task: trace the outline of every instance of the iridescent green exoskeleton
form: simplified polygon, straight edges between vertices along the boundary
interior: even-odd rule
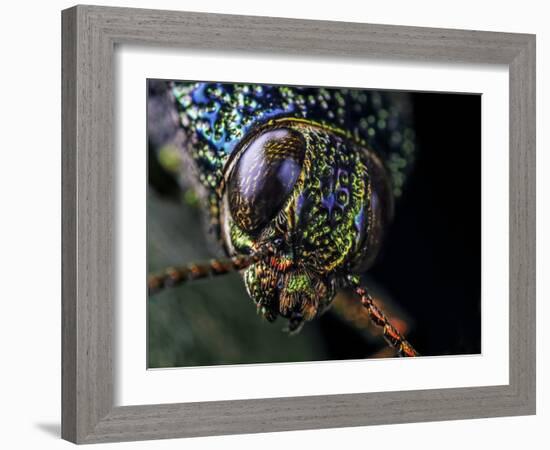
[[[384,336],[402,355],[414,357],[417,353],[377,307],[365,288],[359,285],[359,276],[372,266],[383,242],[385,231],[392,218],[395,199],[400,195],[414,155],[414,134],[408,123],[407,102],[393,98],[392,94],[361,90],[211,83],[174,82],[169,94],[177,107],[179,124],[186,134],[178,156],[179,164],[174,170],[183,176],[195,178],[197,190],[207,203],[213,229],[229,258],[208,263],[169,269],[148,279],[151,292],[192,279],[240,270],[249,294],[261,314],[270,322],[281,316],[289,320],[289,331],[295,332],[327,309],[339,288],[350,286],[354,288],[373,321],[384,329]]]

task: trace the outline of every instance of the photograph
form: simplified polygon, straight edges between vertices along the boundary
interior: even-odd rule
[[[429,357],[481,354],[481,94],[384,90],[368,87],[303,86],[192,80],[147,79],[147,155],[135,155],[147,159],[147,369],[245,364],[286,363],[404,357]]]
[[[21,162],[8,164],[15,179],[6,191],[25,215],[12,222],[25,229],[24,240],[8,235],[16,256],[11,287],[40,287],[37,315],[22,310],[6,317],[29,318],[30,334],[21,329],[21,321],[11,320],[9,336],[24,336],[28,344],[12,346],[20,357],[5,358],[20,369],[15,378],[35,374],[38,366],[47,378],[27,383],[22,397],[16,389],[10,411],[33,412],[36,440],[28,425],[13,430],[13,441],[38,443],[38,435],[48,433],[77,444],[159,440],[158,446],[234,441],[236,448],[263,446],[269,435],[277,436],[268,446],[293,448],[316,439],[328,449],[346,442],[426,448],[426,435],[436,444],[452,436],[456,449],[474,442],[513,448],[526,436],[541,437],[539,370],[541,365],[537,267],[540,239],[536,239],[539,36],[547,30],[539,13],[534,21],[521,16],[521,8],[461,7],[457,14],[439,14],[436,7],[288,8],[63,5],[58,33],[42,33],[34,48],[16,49],[13,81],[5,86],[41,86],[40,105],[53,106],[53,113],[29,122],[21,90],[7,90],[20,109],[9,109],[18,126],[8,133],[7,157],[27,155],[18,150],[31,128],[42,140],[60,140],[61,159],[37,146],[26,202],[13,195],[21,186]],[[20,81],[42,57],[60,63],[39,84]],[[36,240],[55,246],[58,261],[37,262],[40,270],[23,270],[35,266]],[[55,239],[43,239],[47,230],[30,230],[60,210]],[[61,310],[41,301],[48,283],[60,291]],[[57,208],[43,201],[42,188],[61,174],[61,184],[50,196],[56,199]],[[49,25],[44,8],[29,16],[37,31]],[[5,304],[29,309],[30,302],[12,301]]]

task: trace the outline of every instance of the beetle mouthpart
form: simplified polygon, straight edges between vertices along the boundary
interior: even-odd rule
[[[268,262],[269,266],[278,271],[283,273],[287,272],[292,268],[294,264],[292,260],[284,256],[278,255],[280,256],[272,256],[268,258]]]
[[[319,278],[302,270],[297,270],[288,273],[282,276],[282,286],[279,290],[279,309],[282,316],[289,318],[296,314],[298,314],[308,321],[314,318],[325,309],[332,299],[333,293],[329,292],[328,286]],[[281,282],[281,277],[278,281]]]
[[[287,319],[300,316],[304,321],[310,321],[321,313],[327,308],[334,296],[334,285],[302,267],[298,267],[294,264],[291,268],[287,267],[286,273],[273,266],[280,266],[279,262],[272,264],[270,255],[247,268],[243,274],[246,288],[249,295],[255,303],[259,313],[269,321],[273,321],[279,315]]]

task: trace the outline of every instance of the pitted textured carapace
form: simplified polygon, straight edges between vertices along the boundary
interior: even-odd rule
[[[410,357],[417,353],[388,321],[359,282],[359,276],[374,263],[393,213],[394,199],[399,197],[413,162],[415,143],[405,94],[398,99],[395,94],[355,89],[333,89],[244,84],[173,82],[172,91],[186,138],[180,159],[192,163],[198,186],[207,200],[212,226],[230,259],[201,267],[200,275],[225,273],[230,270],[241,270],[248,293],[262,315],[270,322],[281,316],[289,320],[289,330],[295,331],[327,309],[339,287],[353,286],[374,322],[383,327],[384,335],[399,352]],[[184,269],[152,278],[155,286],[185,275],[190,271]]]
[[[190,146],[182,150],[191,155],[197,166],[201,183],[214,191],[219,184],[225,163],[243,138],[261,124],[275,118],[285,117],[300,118],[326,124],[344,131],[355,139],[367,142],[369,147],[378,154],[388,170],[394,195],[399,196],[414,157],[415,137],[411,119],[410,105],[388,92],[344,88],[338,89],[289,86],[198,82],[174,82],[172,89],[179,110],[182,127],[189,136]]]

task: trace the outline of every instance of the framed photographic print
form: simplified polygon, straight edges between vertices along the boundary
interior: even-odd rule
[[[81,443],[245,433],[526,414],[535,413],[535,38],[531,35],[85,6],[63,10],[63,438]]]

